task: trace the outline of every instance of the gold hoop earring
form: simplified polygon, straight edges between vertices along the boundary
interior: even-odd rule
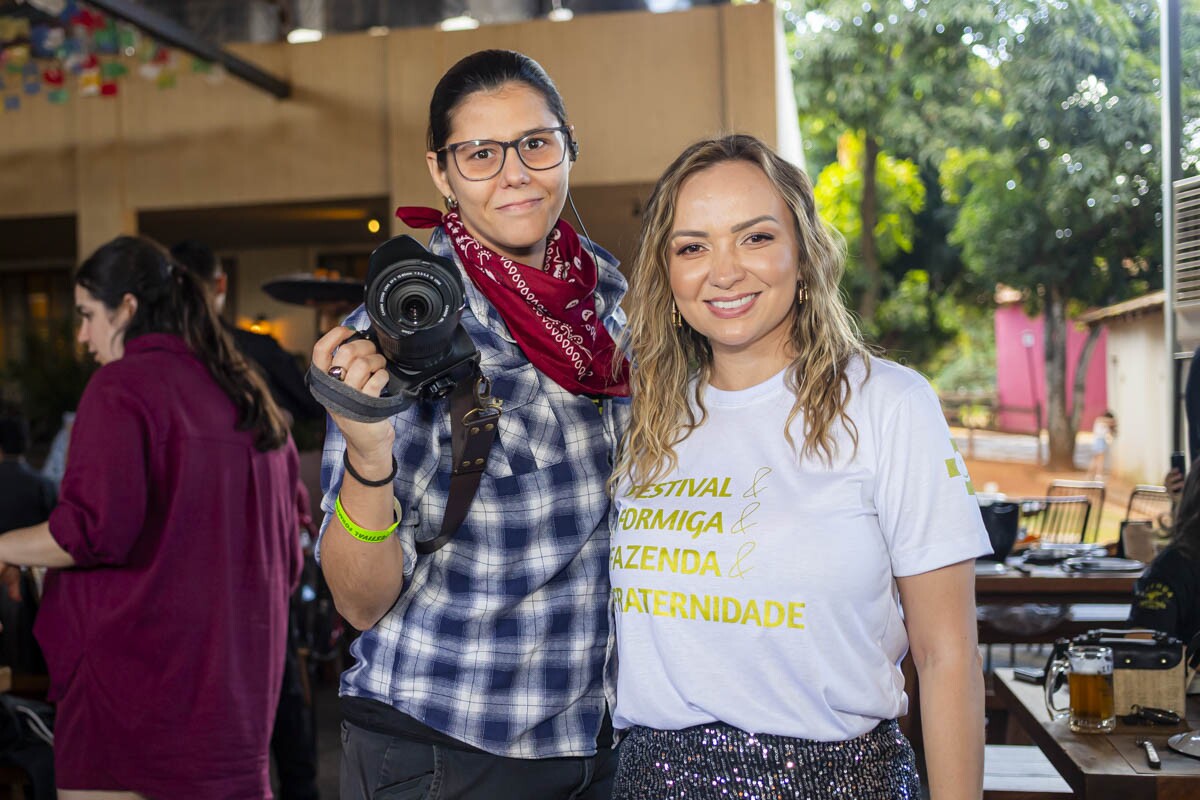
[[[798,289],[798,304],[803,305],[808,299],[808,292],[806,284],[800,282]]]
[[[673,326],[678,329],[682,328],[683,322],[682,317],[674,301],[672,301],[671,312]]]

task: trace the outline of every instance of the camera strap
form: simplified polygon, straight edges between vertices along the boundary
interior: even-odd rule
[[[446,509],[441,530],[433,539],[415,542],[417,552],[423,555],[436,552],[451,540],[464,519],[478,489],[498,428],[502,401],[492,396],[490,380],[480,372],[477,361],[470,365],[468,374],[458,379],[449,395],[452,450],[452,470]],[[331,411],[356,421],[371,422],[384,420],[405,409],[413,402],[412,397],[371,397],[349,387],[315,368],[310,368],[307,378],[313,396]]]
[[[491,397],[491,382],[477,370],[472,380],[459,380],[450,396],[450,415],[453,464],[445,513],[439,534],[432,539],[415,542],[417,553],[423,555],[436,552],[451,540],[464,519],[478,489],[498,428],[498,422],[501,415],[501,400]]]
[[[375,422],[387,419],[404,410],[413,402],[412,398],[404,395],[384,397],[373,397],[358,391],[331,377],[323,371],[310,366],[305,380],[313,397],[331,412],[359,422]]]

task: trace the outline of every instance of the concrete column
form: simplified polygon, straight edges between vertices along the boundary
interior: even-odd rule
[[[129,202],[126,151],[128,146],[123,128],[124,99],[118,98],[81,98],[73,103],[78,130],[90,132],[88,136],[80,138],[76,150],[76,206],[77,260],[82,261],[100,246],[118,235],[137,233],[137,213]]]

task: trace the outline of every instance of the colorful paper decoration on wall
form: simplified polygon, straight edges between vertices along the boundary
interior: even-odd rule
[[[0,17],[0,42],[5,42],[29,38],[31,31],[31,25],[29,19],[25,18],[11,17]]]
[[[98,68],[92,68],[90,69],[82,69],[79,74],[79,79],[78,84],[80,96],[85,97],[99,95],[101,82],[100,72]]]
[[[100,66],[100,73],[102,78],[109,80],[113,80],[128,74],[128,69],[121,61],[115,60],[103,62]]]
[[[118,95],[120,82],[129,75],[132,67],[125,59],[137,58],[139,75],[164,90],[174,88],[181,68],[175,52],[144,35],[135,27],[117,21],[76,0],[39,0],[38,9],[53,17],[54,22],[33,24],[27,17],[0,16],[0,91],[5,112],[21,109],[21,94],[29,96],[44,94],[50,103],[62,105],[73,95],[83,97],[113,97]],[[190,63],[190,73],[205,76],[206,82],[214,84],[224,80],[226,73],[222,67],[194,57]]]

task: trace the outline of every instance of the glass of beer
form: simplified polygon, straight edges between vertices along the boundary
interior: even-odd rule
[[[1110,646],[1074,645],[1068,648],[1065,659],[1056,659],[1045,679],[1046,705],[1052,719],[1068,718],[1070,730],[1077,733],[1108,733],[1115,729],[1116,721],[1113,691],[1113,654]],[[1069,708],[1058,708],[1054,702],[1054,691],[1060,675],[1068,673],[1069,693]]]

